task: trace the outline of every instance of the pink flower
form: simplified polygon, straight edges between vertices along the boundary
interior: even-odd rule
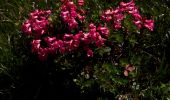
[[[73,50],[74,49],[73,44],[73,40],[69,40],[71,41],[64,41],[64,45],[67,52],[69,52]]]
[[[67,11],[67,5],[63,4],[63,6],[62,4],[60,8],[61,10],[62,11]]]
[[[71,51],[74,49],[73,44],[74,44],[73,41],[74,41],[73,38],[74,37],[73,34],[65,34],[63,38],[64,41],[63,41],[65,49],[65,51],[68,51],[66,52]]]
[[[119,14],[114,14],[113,17],[115,22],[118,22],[124,19],[124,15],[121,13],[117,13]]]
[[[47,17],[51,14],[51,10],[46,10],[45,12],[47,16]]]
[[[105,20],[108,22],[112,20],[114,18],[111,16],[106,16]]]
[[[67,9],[72,10],[76,10],[77,8],[75,4],[73,3],[75,2],[69,1],[66,3]]]
[[[69,11],[62,11],[61,14],[61,16],[65,22],[69,22],[68,21],[70,17]]]
[[[48,21],[46,20],[39,20],[41,21],[37,20],[36,21],[32,23],[32,28],[35,33],[34,36],[39,37],[44,34],[45,34],[45,33],[47,29]]]
[[[114,28],[116,29],[120,29],[122,26],[120,22],[118,22],[114,24]]]
[[[45,37],[44,39],[46,43],[50,46],[52,42],[53,43],[55,40],[56,42],[56,37]]]
[[[122,9],[119,7],[117,7],[114,11],[113,9],[113,14],[115,14],[122,13]]]
[[[84,4],[84,0],[78,0],[78,4],[79,6],[83,6]]]
[[[100,36],[99,36],[97,41],[95,41],[97,47],[100,47],[104,45],[105,41],[105,39]]]
[[[61,40],[59,40],[57,41],[59,48],[64,47],[64,42]]]
[[[105,15],[101,15],[100,18],[101,20],[105,21],[106,18]]]
[[[86,45],[90,44],[91,43],[91,39],[89,33],[85,33],[81,39],[82,42]]]
[[[73,34],[64,34],[63,39],[64,41],[71,40],[73,38]]]
[[[132,15],[134,18],[134,19],[138,20],[142,20],[142,18],[140,14],[138,13],[132,13]]]
[[[126,76],[128,76],[129,72],[131,72],[135,70],[135,67],[129,64],[128,63],[125,67],[124,74]]]
[[[28,21],[24,22],[21,28],[22,32],[27,35],[32,35],[32,33],[31,24],[29,20],[26,20]]]
[[[134,5],[134,0],[131,0],[131,1],[127,3],[123,2],[120,2],[120,6],[123,7]]]
[[[32,48],[32,52],[34,53],[38,52],[40,48],[40,44],[41,40],[34,40],[31,42]]]
[[[100,33],[100,34],[106,38],[108,38],[109,34],[109,29],[106,27],[99,26],[97,29]]]
[[[137,28],[141,29],[142,27],[142,22],[140,21],[133,21],[134,23],[137,27]]]
[[[112,9],[108,9],[103,13],[106,15],[112,15],[113,13]]]
[[[76,18],[77,16],[77,12],[75,10],[71,10],[70,13],[71,18]]]
[[[144,26],[150,30],[153,31],[154,25],[154,20],[144,20]]]
[[[58,49],[60,46],[58,41],[57,40],[55,41],[52,43],[51,43],[50,47],[56,49]]]
[[[76,41],[80,41],[81,39],[84,35],[85,34],[81,31],[79,31],[79,33],[75,35],[74,34],[73,40]]]
[[[48,23],[49,25],[48,18],[51,13],[51,11],[49,10],[43,11],[45,10],[36,10],[32,12],[31,12],[28,20],[25,22],[24,23],[22,27],[22,32],[27,35],[32,35],[36,37],[37,38],[38,38],[42,35],[45,34],[48,28]]]
[[[101,16],[101,19],[108,22],[111,20],[112,20],[112,16],[114,12],[112,9],[107,9],[106,12],[105,10]]]
[[[83,16],[79,14],[77,14],[77,16],[80,21],[84,21],[85,20],[85,16]]]
[[[79,47],[80,41],[76,41],[74,40],[72,45],[74,49],[77,49]]]
[[[90,32],[96,32],[96,27],[92,22],[91,24],[90,22],[89,27]]]
[[[59,52],[63,54],[63,52],[64,54],[66,50],[65,47],[64,41],[60,40],[56,41],[55,41],[52,46],[53,47],[59,50]]]
[[[36,10],[30,13],[29,16],[29,17],[33,19],[37,19],[39,14],[39,11],[41,10],[36,9]]]
[[[51,10],[45,10],[47,11],[43,10],[36,9],[35,11],[31,12],[29,17],[31,18],[29,19],[39,19],[40,20],[48,18],[51,13]]]
[[[97,38],[101,35],[97,32],[90,32],[91,34],[90,33],[91,39],[91,40],[95,42],[96,41],[99,39]]]
[[[120,8],[118,6],[118,9],[117,7],[115,11],[113,11],[113,16],[112,14],[114,21],[113,20],[114,23],[113,24],[115,29],[120,29],[122,27],[121,22],[124,18],[125,17],[122,12]]]
[[[92,50],[88,48],[87,51],[87,57],[93,57],[93,51]]]
[[[83,32],[81,31],[73,37],[73,44],[72,44],[75,49],[79,47],[80,41],[83,36]]]
[[[48,55],[48,49],[46,48],[40,48],[38,52],[38,56],[41,61],[45,61],[47,59]]]
[[[135,7],[133,7],[134,9],[127,11],[130,15],[131,14],[138,13],[138,9]]]
[[[78,27],[78,25],[77,21],[73,18],[71,18],[71,20],[70,18],[68,22],[69,28],[71,30]]]

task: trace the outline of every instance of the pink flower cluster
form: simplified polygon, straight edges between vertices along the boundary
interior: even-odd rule
[[[61,15],[60,15],[65,23],[67,23],[70,30],[74,29],[78,27],[78,22],[75,20],[77,19],[81,21],[84,21],[85,17],[86,16],[83,16],[79,13],[77,13],[77,6],[74,4],[75,3],[69,0],[64,0],[66,1],[62,1],[64,2],[62,6],[61,7]],[[82,0],[78,0],[78,4],[79,6],[83,6],[84,5],[84,1]]]
[[[29,20],[28,18],[23,24],[21,29],[24,34],[28,35],[32,35],[37,38],[39,38],[39,37],[47,32],[48,26],[49,23],[48,18],[51,13],[51,11],[49,10],[45,11],[41,10],[36,10],[32,12],[31,12],[29,16]]]
[[[57,54],[55,53],[60,52],[62,54],[68,53],[77,50],[80,46],[80,44],[83,44],[83,48],[87,53],[87,57],[93,57],[93,52],[90,48],[89,45],[93,45],[94,44],[98,47],[102,46],[107,38],[109,34],[109,30],[108,28],[104,26],[105,27],[100,26],[96,28],[96,26],[95,25],[91,23],[89,26],[89,32],[87,33],[83,33],[85,32],[81,31],[75,35],[71,34],[64,34],[63,38],[61,39],[57,39],[55,36],[51,37],[45,37],[44,40],[47,44],[47,47],[42,47],[41,42],[42,40],[39,39],[35,40],[32,41],[32,52],[37,53],[41,61],[47,59],[48,55],[51,54]]]
[[[39,59],[43,61],[47,59],[48,55],[53,55],[57,53],[59,53],[63,54],[73,52],[79,49],[83,50],[87,53],[87,57],[93,57],[93,48],[90,47],[100,47],[104,45],[106,40],[108,39],[110,32],[107,26],[102,26],[100,23],[97,27],[94,23],[90,23],[88,26],[88,31],[84,32],[84,30],[78,30],[77,34],[73,34],[72,35],[71,30],[76,28],[79,29],[79,25],[78,21],[83,23],[85,20],[85,16],[81,16],[83,15],[85,11],[80,8],[84,5],[84,0],[79,0],[77,1],[77,5],[79,6],[79,10],[78,8],[71,0],[61,0],[62,3],[60,16],[65,24],[68,25],[68,33],[60,34],[59,32],[57,35],[53,34],[49,34],[51,33],[51,31],[47,29],[49,28],[49,23],[48,19],[51,13],[50,9],[46,11],[42,10],[36,10],[30,13],[29,18],[29,19],[24,22],[21,29],[24,34],[33,36],[34,40],[32,40],[31,44],[32,48],[32,52],[37,54],[39,58]],[[109,22],[109,21],[113,21],[114,23],[114,27],[115,29],[119,29],[122,27],[121,22],[125,17],[125,12],[132,15],[133,16],[135,25],[139,28],[145,27],[151,30],[153,30],[154,22],[153,20],[146,20],[142,18],[133,0],[131,2],[127,3],[121,2],[119,7],[117,7],[114,11],[113,9],[109,9],[104,12],[103,13],[101,17],[102,20]],[[46,34],[45,36],[42,34]]]
[[[131,1],[127,3],[123,2],[120,2],[120,5],[115,9],[107,9],[106,12],[105,10],[101,16],[101,20],[106,21],[106,22],[113,21],[114,28],[116,29],[120,29],[122,27],[121,22],[125,17],[126,13],[132,15],[134,24],[140,29],[144,26],[145,27],[152,31],[153,31],[154,25],[154,20],[148,20],[144,18],[143,19],[139,12],[138,7],[136,7],[134,0],[131,0]]]
[[[87,52],[87,56],[89,57],[93,57],[93,52],[90,48],[89,45],[91,44],[95,44],[96,47],[100,47],[104,45],[106,39],[108,38],[109,34],[109,29],[105,26],[98,26],[96,29],[96,27],[92,22],[89,26],[89,31],[88,33],[84,33],[83,37],[81,39],[82,43],[83,41],[84,50],[88,51]]]

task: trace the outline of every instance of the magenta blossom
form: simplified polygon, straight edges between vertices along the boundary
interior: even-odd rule
[[[30,21],[28,20],[24,22],[21,28],[22,32],[26,35],[31,35],[32,34],[32,30]]]
[[[102,47],[104,44],[106,39],[105,39],[100,36],[99,36],[97,41],[95,43],[97,47]]]
[[[93,57],[93,51],[91,49],[87,48],[87,57]]]
[[[111,9],[108,9],[104,12],[103,12],[101,16],[101,20],[108,22],[112,21],[113,23],[114,28],[116,29],[120,29],[122,27],[121,22],[125,17],[126,14],[130,14],[133,18],[133,21],[135,25],[136,25],[138,29],[141,29],[143,26],[147,28],[152,31],[153,31],[154,23],[154,21],[152,20],[144,20],[143,22],[144,17],[143,19],[139,12],[138,8],[135,4],[134,0],[130,0],[132,1],[126,3],[124,2],[120,2],[120,6],[119,6],[115,9],[109,10]]]
[[[81,41],[86,45],[89,45],[91,42],[91,38],[89,34],[90,33],[84,33],[82,39],[81,37]]]
[[[99,26],[97,29],[103,37],[108,38],[110,32],[108,28],[105,26],[106,27]]]
[[[45,34],[46,30],[47,30],[48,20],[35,20],[35,22],[32,22],[32,27],[34,34],[35,32],[34,36],[39,37],[44,34]]]
[[[73,39],[73,34],[66,34],[63,36],[63,40],[66,41]]]
[[[71,45],[75,48],[73,49],[77,49],[78,48],[81,41],[80,41],[83,36],[83,32],[81,30],[78,34],[74,35],[73,40],[73,44]]]
[[[48,55],[54,55],[57,53],[63,54],[75,52],[80,49],[86,52],[87,57],[93,57],[94,53],[93,49],[96,50],[93,48],[99,48],[105,45],[105,43],[109,37],[110,33],[109,28],[112,28],[106,26],[112,24],[114,28],[115,29],[117,30],[122,28],[123,30],[127,28],[124,28],[122,23],[124,19],[129,14],[131,17],[134,24],[135,25],[136,25],[138,29],[144,28],[144,27],[149,29],[149,30],[153,31],[154,27],[154,20],[148,19],[143,18],[139,12],[138,8],[135,4],[134,0],[132,0],[129,2],[121,2],[118,7],[114,8],[110,8],[103,11],[101,16],[100,17],[103,24],[99,23],[95,24],[91,22],[86,22],[89,20],[85,20],[87,14],[85,10],[82,10],[84,4],[84,0],[77,0],[77,4],[76,4],[71,0],[61,0],[62,5],[60,8],[61,11],[60,14],[61,19],[64,25],[58,26],[60,25],[52,25],[48,20],[51,13],[51,11],[49,10],[36,10],[32,12],[29,14],[29,18],[24,22],[21,28],[22,32],[26,35],[32,36],[33,39],[31,43],[32,52],[38,55],[39,59],[42,61],[46,60],[48,57]],[[127,77],[127,74],[131,71],[131,67],[127,67],[125,70],[125,74]],[[62,33],[49,34],[49,33],[53,33],[56,32],[64,32],[64,34]],[[67,30],[62,30],[62,29],[66,29]],[[83,27],[86,26],[88,27]]]
[[[122,7],[126,7],[129,6],[134,5],[134,0],[131,0],[131,1],[127,3],[123,2],[120,2],[120,6]]]
[[[73,18],[71,18],[70,20],[69,18],[68,25],[70,30],[78,27],[78,25],[77,21]]]
[[[48,55],[48,48],[40,48],[38,52],[38,56],[41,61],[45,61],[47,59]]]
[[[32,35],[36,37],[37,38],[41,37],[41,35],[45,34],[48,28],[48,24],[49,24],[48,18],[51,13],[51,11],[49,10],[44,11],[42,10],[36,10],[32,12],[31,12],[28,20],[25,21],[22,26],[22,29],[21,29],[24,34],[28,35]]]
[[[84,21],[86,17],[79,14],[77,14],[78,19],[82,22]]]
[[[66,3],[65,1],[61,7],[61,14],[60,15],[63,20],[66,24],[68,24],[70,30],[74,29],[78,27],[78,24],[75,18],[77,18],[77,11],[76,13],[77,8],[75,4],[74,3],[70,1],[66,1]]]
[[[153,31],[154,25],[154,20],[144,20],[144,26],[150,30]]]
[[[79,6],[83,6],[84,4],[84,0],[78,0],[78,4]]]
[[[53,49],[58,49],[60,46],[58,41],[53,41],[55,42],[51,43],[50,47],[55,48]]]
[[[54,43],[56,41],[56,37],[46,37],[44,38],[45,42],[49,45],[47,46],[51,46],[53,42]]]
[[[34,40],[31,42],[32,48],[32,52],[38,52],[40,48],[40,44],[41,40]]]

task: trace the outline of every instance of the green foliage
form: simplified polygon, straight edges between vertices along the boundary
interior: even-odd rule
[[[20,94],[21,90],[18,88],[23,87],[27,91],[26,87],[33,81],[34,85],[29,87],[38,87],[31,90],[32,95],[26,92],[23,98],[35,98],[33,99],[44,97],[40,92],[43,87],[58,87],[57,90],[61,85],[61,90],[68,91],[69,86],[80,91],[83,99],[82,93],[83,94],[87,95],[91,93],[96,93],[96,99],[102,100],[119,99],[141,99],[156,100],[154,99],[163,100],[170,100],[170,65],[169,61],[170,41],[170,15],[169,0],[149,0],[136,1],[137,6],[139,7],[140,13],[148,18],[152,18],[156,21],[153,33],[145,29],[138,30],[133,24],[131,16],[127,16],[122,23],[124,27],[120,30],[115,30],[111,27],[109,25],[110,33],[109,39],[104,47],[95,49],[94,58],[86,58],[84,52],[80,51],[63,55],[58,54],[45,62],[40,62],[36,56],[32,54],[29,46],[29,39],[22,36],[20,29],[22,23],[28,16],[29,12],[37,8],[46,9],[53,9],[53,13],[48,20],[56,26],[53,27],[61,27],[65,26],[61,23],[59,15],[60,13],[59,8],[61,4],[59,0],[36,0],[38,1],[30,0],[1,0],[0,3],[0,100],[10,100],[16,98],[18,99],[16,95]],[[115,8],[121,0],[85,0],[85,5],[84,9],[87,10],[87,24],[92,21],[97,24],[103,22],[99,20],[101,11],[111,7]],[[128,76],[124,76],[124,72],[127,64],[132,64],[135,69],[134,71],[128,73]],[[24,73],[28,71],[30,73]],[[83,97],[88,99],[91,98]],[[77,0],[72,1],[77,2]],[[40,81],[36,81],[40,79]]]

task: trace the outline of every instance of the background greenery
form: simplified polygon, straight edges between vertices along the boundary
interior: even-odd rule
[[[120,98],[146,100],[170,100],[170,65],[169,61],[170,49],[170,9],[168,6],[170,2],[169,0],[139,0],[135,2],[139,7],[141,14],[148,17],[153,16],[155,23],[155,27],[153,33],[145,29],[140,30],[140,35],[136,33],[136,28],[130,24],[129,19],[126,19],[123,23],[126,28],[130,31],[130,35],[124,35],[124,30],[116,31],[112,30],[112,34],[109,39],[114,41],[112,47],[106,45],[106,47],[95,50],[95,58],[91,59],[79,59],[84,55],[79,55],[78,53],[74,54],[74,58],[70,55],[58,55],[54,60],[50,59],[45,62],[40,62],[35,55],[31,54],[29,45],[28,44],[28,39],[22,36],[20,29],[22,23],[28,16],[29,12],[37,8],[46,9],[53,9],[57,10],[60,4],[58,0],[16,0],[1,0],[0,3],[0,100],[52,100],[60,98],[63,100],[70,98],[81,100],[111,100]],[[97,16],[100,10],[110,7],[116,7],[121,0],[85,0],[86,4],[85,9],[90,11],[90,15],[88,15],[87,20],[94,20],[96,23],[100,21]],[[132,63],[137,69],[127,77],[123,76],[124,66],[129,63]],[[119,48],[124,50],[123,56],[119,57],[114,55],[120,55]],[[121,48],[117,46],[122,43],[126,44]],[[55,13],[57,16],[58,12]],[[124,38],[126,36],[129,38]]]

